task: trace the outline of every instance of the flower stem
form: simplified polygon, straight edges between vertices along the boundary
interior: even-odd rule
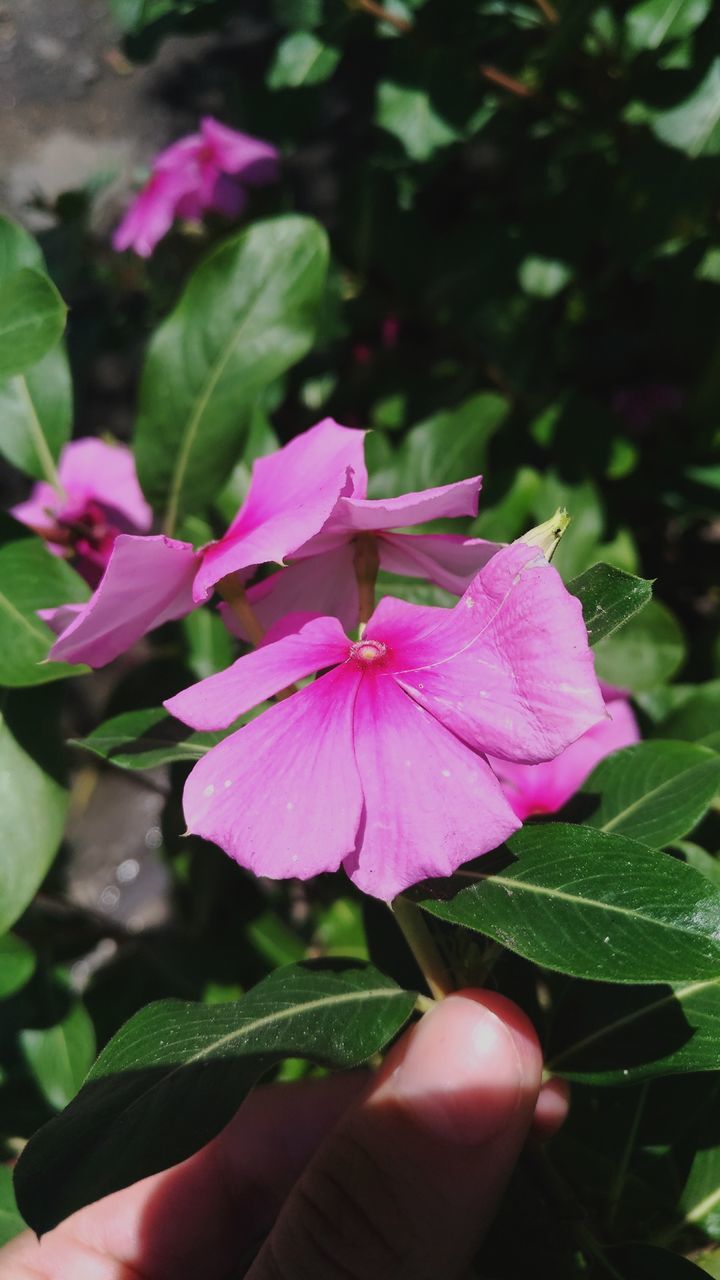
[[[455,990],[456,986],[442,958],[430,931],[419,908],[413,902],[399,895],[392,901],[391,908],[400,929],[425,979],[434,999],[439,1001]]]
[[[218,592],[229,606],[242,628],[253,648],[259,647],[264,637],[265,631],[248,599],[244,586],[235,574],[231,573],[218,582],[217,587]],[[278,691],[274,696],[277,701],[281,701],[291,696],[297,689],[296,685],[291,685]]]
[[[387,10],[374,0],[353,0],[351,7],[357,8],[392,26],[402,34],[408,34],[412,29],[411,23]]]
[[[258,647],[261,643],[264,635],[264,630],[249,601],[243,585],[235,574],[231,573],[219,581],[217,585],[218,592],[226,602],[241,626],[243,631],[254,648]]]
[[[360,624],[359,637],[362,638],[363,631],[375,608],[375,589],[379,566],[379,557],[376,537],[371,533],[359,533],[354,540],[354,565],[359,594],[359,620]]]

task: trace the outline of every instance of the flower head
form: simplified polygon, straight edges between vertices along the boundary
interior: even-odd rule
[[[226,669],[173,697],[165,705],[175,716],[197,729],[221,729],[261,701],[314,672],[331,669],[212,748],[190,773],[183,797],[188,829],[221,845],[237,862],[264,876],[304,878],[342,866],[363,891],[386,900],[425,877],[450,874],[461,862],[496,847],[520,825],[485,757],[487,752],[511,761],[534,762],[551,759],[605,715],[578,600],[568,594],[556,572],[536,548],[517,543],[496,553],[453,609],[421,608],[387,597],[380,603],[359,642],[349,641],[336,618],[300,616],[284,622],[263,646]]]
[[[12,514],[46,540],[51,551],[71,559],[76,569],[93,587],[97,585],[109,560],[118,534],[146,532],[152,524],[152,511],[143,496],[137,479],[133,455],[126,446],[108,444],[93,437],[69,442],[62,451],[58,467],[59,489],[44,481],[35,484],[28,499],[12,508]]]
[[[186,137],[173,144],[156,157],[149,180],[133,201],[113,235],[113,246],[118,252],[132,247],[139,256],[149,257],[159,240],[168,232],[175,218],[199,221],[206,211],[215,211],[232,218],[238,216],[246,202],[246,186],[266,184],[277,180],[279,159],[277,150],[270,144],[234,130],[209,117],[201,119],[200,132]]]

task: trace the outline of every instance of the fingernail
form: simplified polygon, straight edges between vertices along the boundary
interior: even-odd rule
[[[411,1038],[407,1051],[392,1078],[392,1088],[395,1095],[423,1126],[445,1140],[464,1145],[480,1145],[497,1135],[509,1122],[525,1097],[536,1092],[537,1082],[528,1079],[528,1064],[515,1035],[496,1013],[477,1000],[453,994],[424,1016]]]

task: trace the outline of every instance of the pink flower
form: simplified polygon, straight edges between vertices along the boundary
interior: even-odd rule
[[[362,455],[363,432],[355,432],[357,447],[348,484],[338,495],[323,524],[275,558],[292,561],[291,565],[247,590],[248,599],[262,625],[267,628],[288,613],[300,611],[336,615],[349,631],[357,625],[359,618],[359,592],[354,563],[358,535],[372,534],[381,569],[394,574],[426,579],[459,596],[480,569],[497,552],[499,544],[452,534],[408,534],[397,531],[436,519],[477,515],[481,476],[395,498],[367,500],[368,478]],[[195,586],[195,601],[207,600],[215,583],[230,572],[245,571],[249,563],[247,534],[250,511],[254,522],[268,511],[290,484],[298,485],[289,453],[290,445],[277,456],[273,478],[279,488],[270,496],[264,483],[262,500],[255,501],[252,487],[246,504],[223,538],[205,549]],[[253,486],[261,483],[261,469],[270,459],[261,459],[254,469]],[[313,483],[305,468],[299,485],[311,487]],[[310,431],[291,443],[298,446],[310,436]],[[225,612],[226,620],[233,629],[238,629]]]
[[[224,538],[196,553],[189,543],[167,538],[122,537],[117,541],[104,576],[92,599],[77,612],[51,650],[51,659],[101,666],[117,656],[149,630],[209,599],[218,583],[230,573],[247,582],[260,564],[303,556],[302,560],[247,591],[264,628],[286,614],[301,610],[338,616],[350,628],[358,619],[358,588],[353,567],[354,540],[358,532],[377,529],[380,564],[389,571],[429,577],[459,595],[483,563],[497,550],[496,544],[449,535],[407,535],[383,532],[387,529],[447,515],[471,514],[476,510],[480,478],[383,501],[366,501],[367,477],[363,456],[364,434],[326,419],[276,452],[255,462],[249,495]],[[55,630],[68,621],[67,610],[45,618]]]
[[[246,205],[246,186],[265,185],[278,179],[279,154],[272,145],[234,130],[209,117],[201,119],[200,132],[181,139],[159,154],[153,163],[151,177],[132,203],[113,235],[113,246],[118,252],[130,248],[143,257],[150,256],[159,240],[166,235],[176,217],[198,221],[207,210],[219,212],[230,218],[236,218]]]
[[[228,668],[173,697],[165,705],[172,714],[197,729],[223,729],[255,705],[302,678],[329,667],[333,669],[273,707],[211,749],[190,773],[183,796],[188,829],[222,846],[237,862],[264,876],[305,878],[343,866],[358,888],[386,900],[427,876],[449,875],[461,862],[496,847],[520,825],[485,757],[487,752],[510,761],[534,762],[551,759],[605,715],[580,607],[538,549],[518,543],[497,552],[453,609],[420,608],[386,596],[375,611],[360,642],[351,643],[334,617],[288,619],[266,643]]]
[[[144,532],[152,526],[152,511],[143,496],[137,479],[133,455],[126,446],[108,444],[93,437],[70,442],[63,448],[58,465],[58,475],[62,491],[43,481],[34,486],[28,499],[12,508],[12,514],[46,540],[51,551],[72,559],[74,566],[93,587],[97,585],[110,558],[115,539],[122,532]]]
[[[162,536],[150,537],[121,536],[117,539],[105,573],[93,597],[70,618],[65,606],[45,613],[45,620],[60,634],[50,653],[50,659],[86,663],[95,668],[113,660],[149,630],[191,611],[195,603],[206,600],[226,571],[221,564],[217,573],[200,575],[206,552],[196,552],[190,543]],[[249,495],[233,525],[234,568],[244,580],[264,561],[282,561],[295,546],[323,527],[341,492],[352,492],[352,475],[363,463],[363,434],[326,419],[280,450],[255,462]]]
[[[526,764],[491,758],[490,762],[514,811],[521,820],[533,815],[555,813],[577,792],[598,763],[613,752],[640,740],[638,725],[628,699],[601,685],[601,690],[605,698],[606,718],[594,726],[552,760],[536,764]]]

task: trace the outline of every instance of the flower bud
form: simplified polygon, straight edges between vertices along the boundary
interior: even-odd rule
[[[519,542],[540,548],[548,561],[552,559],[557,547],[571,520],[566,508],[558,508],[552,517],[543,523],[533,528],[519,538]]]

